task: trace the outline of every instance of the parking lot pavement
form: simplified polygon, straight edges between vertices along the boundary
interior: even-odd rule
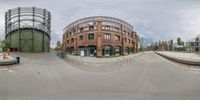
[[[113,71],[107,72],[97,72],[84,70],[76,68],[72,66],[56,56],[55,53],[49,52],[51,53],[33,54],[32,55],[26,54],[15,54],[21,56],[21,64],[14,67],[10,68],[11,71],[5,70],[0,71],[0,100],[199,100],[200,88],[199,86],[200,82],[200,75],[189,70],[182,68],[182,65],[172,63],[169,61],[159,56],[152,52],[148,52],[142,55],[135,57],[135,59],[124,68]]]

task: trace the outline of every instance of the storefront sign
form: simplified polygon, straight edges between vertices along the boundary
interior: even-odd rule
[[[80,52],[80,56],[84,57],[83,56],[85,55],[84,52],[85,54],[84,50],[81,50]]]

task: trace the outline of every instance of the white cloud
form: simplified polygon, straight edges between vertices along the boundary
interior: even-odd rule
[[[32,3],[28,0],[1,0],[0,3],[1,8],[0,11],[0,33],[4,33],[4,12],[11,8],[15,8],[19,6],[26,7],[30,6],[30,7],[34,6],[42,8],[45,8],[51,12],[52,18],[52,46],[54,46],[57,41],[62,39],[62,34],[63,28],[72,22],[80,18],[91,16],[96,16],[100,15],[105,16],[110,16],[122,19],[130,23],[138,33],[142,34],[147,37],[152,41],[165,40],[173,39],[177,37],[181,37],[185,39],[193,38],[198,34],[200,34],[199,28],[200,22],[200,1],[196,0],[114,0],[116,1],[110,0],[58,0],[60,1],[54,0],[34,0]]]
[[[200,16],[199,18],[200,14],[200,8],[191,8],[193,9],[189,9],[181,11],[180,12],[182,15],[182,19],[180,25],[181,31],[182,29],[182,34],[184,35],[186,39],[191,39],[191,38],[200,34],[200,29],[199,31],[200,25]]]

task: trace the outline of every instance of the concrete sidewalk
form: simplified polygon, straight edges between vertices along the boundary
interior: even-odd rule
[[[67,59],[73,60],[86,62],[91,63],[103,63],[114,62],[126,60],[132,59],[137,56],[141,54],[142,53],[138,53],[136,54],[132,54],[124,56],[117,57],[103,58],[89,57],[83,57],[79,56],[67,55]]]
[[[137,56],[141,56],[145,54],[146,53],[136,53],[138,54],[133,54],[125,56],[116,57],[104,58],[88,57],[84,57],[69,55],[67,55],[66,59],[63,60],[66,61],[67,64],[69,64],[74,67],[82,70],[93,72],[111,72],[124,69],[125,68],[129,65],[133,63],[136,59],[137,58],[139,57]]]
[[[189,53],[179,52],[175,52],[161,51],[157,51],[154,53],[156,53],[164,57],[177,62],[191,65],[196,65],[200,66],[200,55],[195,53]]]

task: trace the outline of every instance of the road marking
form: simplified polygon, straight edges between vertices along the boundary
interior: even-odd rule
[[[199,71],[190,70],[190,72],[192,72],[198,74],[200,73]]]
[[[0,71],[7,71],[13,73],[11,72],[15,72],[14,71],[8,68],[2,68],[4,69],[0,69]]]
[[[12,72],[11,73],[15,71],[8,69],[8,72]]]
[[[7,68],[4,68],[0,69],[0,71],[4,71],[9,70]]]

